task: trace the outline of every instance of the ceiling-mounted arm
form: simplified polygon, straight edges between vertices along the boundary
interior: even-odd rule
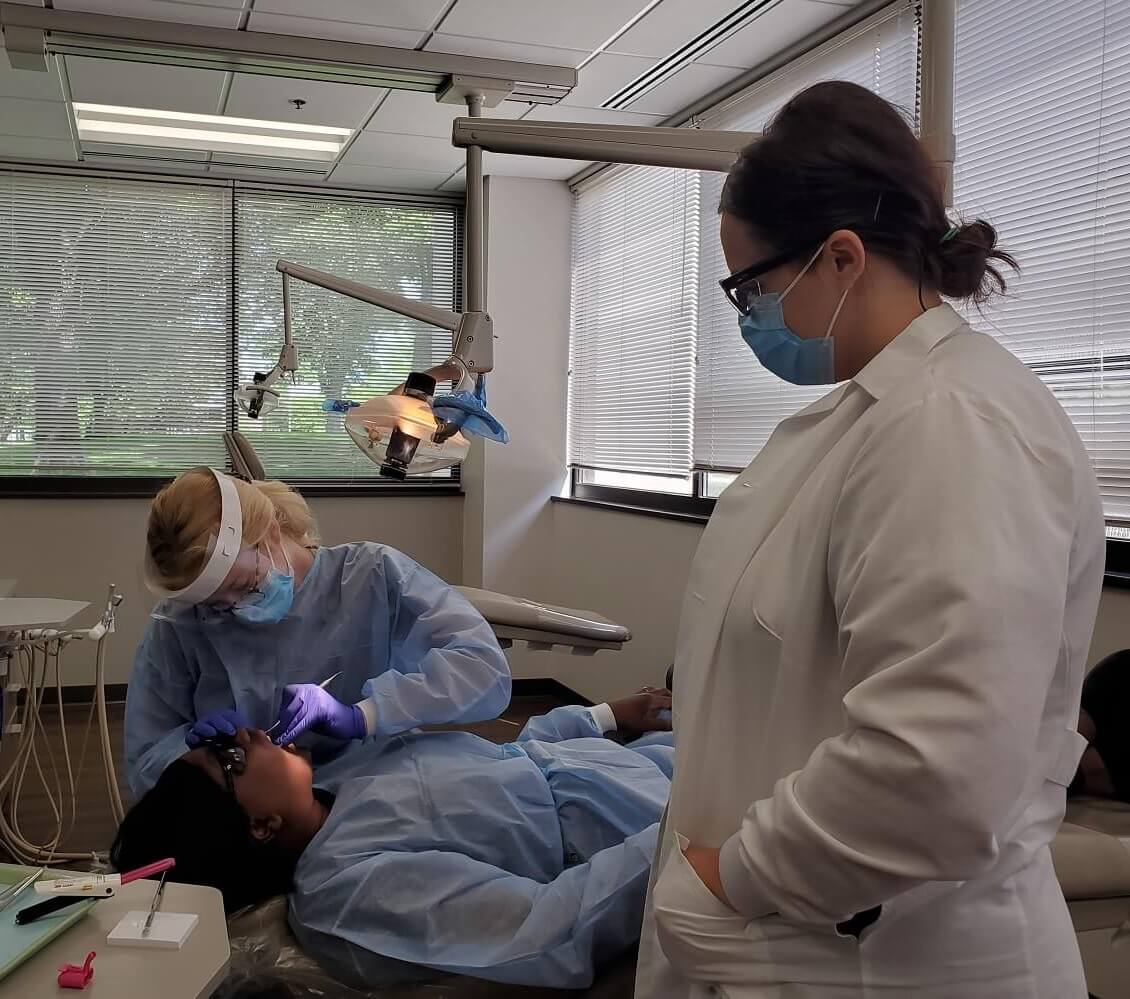
[[[954,73],[956,12],[954,0],[925,0],[921,33],[922,51],[921,118],[920,127],[921,140],[939,170],[945,205],[952,206],[954,165],[956,157],[956,140],[954,128]]]
[[[252,382],[234,392],[234,398],[253,420],[276,406],[280,395],[274,386],[279,379],[289,373],[296,382],[298,367],[298,353],[291,336],[289,290],[287,275],[283,275],[283,287],[284,342],[274,367],[267,373],[255,371]]]
[[[579,123],[469,118],[457,118],[453,124],[452,144],[470,150],[476,147],[491,152],[558,158],[579,159],[725,172],[732,165],[740,149],[757,137],[758,133],[644,126],[603,125]]]

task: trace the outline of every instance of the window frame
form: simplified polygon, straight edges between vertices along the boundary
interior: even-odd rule
[[[231,194],[228,252],[232,278],[229,290],[228,344],[230,353],[229,392],[225,431],[237,430],[237,405],[231,394],[238,386],[238,332],[236,314],[235,198],[241,193],[258,191],[347,201],[374,200],[450,208],[454,213],[455,239],[453,249],[457,263],[453,294],[455,311],[461,310],[464,296],[463,237],[465,202],[461,196],[441,193],[413,195],[265,181],[249,181],[115,169],[38,166],[0,159],[0,169],[26,174],[49,175],[130,182],[178,183],[193,186],[226,188]],[[0,499],[51,499],[152,498],[174,475],[101,476],[81,474],[63,475],[0,475]],[[445,478],[416,477],[402,482],[378,477],[362,481],[353,476],[294,478],[284,480],[306,496],[461,496],[463,492],[459,465]]]

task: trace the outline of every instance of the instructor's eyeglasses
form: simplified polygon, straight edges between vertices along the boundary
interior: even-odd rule
[[[796,248],[758,262],[719,281],[719,285],[728,299],[741,315],[747,315],[751,312],[756,301],[763,293],[759,279],[773,270],[802,256],[807,251]]]

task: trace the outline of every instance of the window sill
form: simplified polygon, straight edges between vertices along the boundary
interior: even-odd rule
[[[656,507],[636,505],[625,503],[567,496],[551,496],[552,502],[587,507],[614,512],[652,517],[694,524],[701,526],[706,524],[709,518],[709,513],[682,512],[662,509]]]
[[[173,477],[94,477],[0,476],[0,499],[77,499],[138,498],[151,499]],[[462,496],[461,483],[457,479],[428,482],[411,481],[404,483],[377,480],[358,482],[323,480],[292,481],[288,482],[305,497],[340,497],[377,496],[385,497]]]
[[[641,499],[648,500],[653,496],[658,499],[655,505],[645,502],[633,502],[623,498],[626,491],[603,489],[603,493],[615,492],[617,499],[575,496],[552,496],[553,502],[589,507],[617,513],[637,515],[703,525],[707,523],[714,504],[714,500],[680,497],[677,501],[685,509],[670,509],[660,505],[664,503],[672,505],[672,498],[659,494],[642,494]],[[1103,585],[1108,588],[1130,590],[1130,541],[1108,538],[1106,570]],[[695,505],[702,505],[700,510],[688,509]]]

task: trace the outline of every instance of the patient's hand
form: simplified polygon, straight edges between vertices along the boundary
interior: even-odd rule
[[[672,702],[671,691],[664,689],[646,688],[641,692],[610,703],[619,730],[635,732],[668,731],[672,728],[670,712]]]

